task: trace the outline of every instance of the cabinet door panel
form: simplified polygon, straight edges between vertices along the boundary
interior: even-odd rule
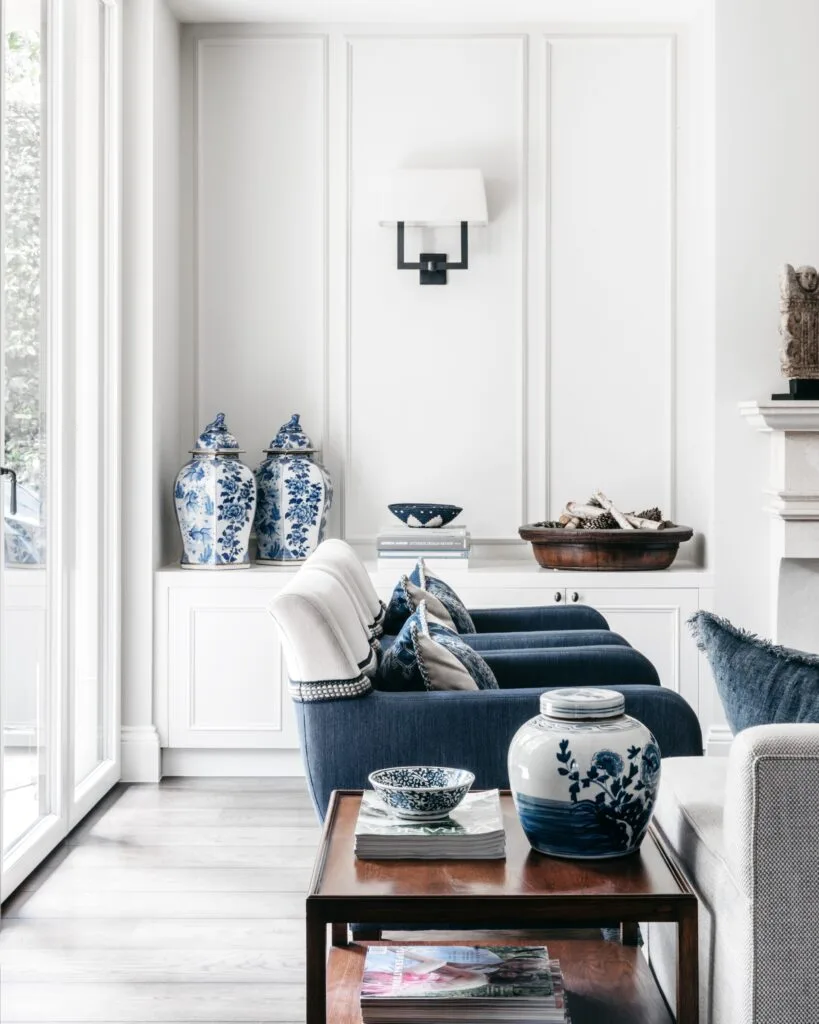
[[[172,748],[293,748],[299,746],[289,699],[278,630],[266,609],[272,594],[258,589],[223,593],[186,587],[170,593],[169,682],[169,738]]]
[[[570,604],[575,592],[578,596],[578,601],[595,607],[605,616],[612,630],[619,633],[650,660],[657,670],[662,684],[681,694],[694,709],[698,710],[698,673],[697,650],[685,627],[685,620],[696,611],[698,602],[697,591],[678,589],[656,590],[638,589],[570,588],[566,590]]]

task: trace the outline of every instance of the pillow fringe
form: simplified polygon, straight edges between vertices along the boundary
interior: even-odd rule
[[[700,609],[686,621],[698,649],[709,654],[709,646],[705,623],[713,625],[739,640],[779,658],[786,663],[806,665],[812,667],[819,667],[819,656],[786,647],[760,637],[756,633],[734,625],[728,619]]]

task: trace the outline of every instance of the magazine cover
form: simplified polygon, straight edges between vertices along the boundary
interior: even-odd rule
[[[436,822],[410,822],[396,818],[387,809],[373,790],[365,790],[362,795],[360,810],[356,827],[356,835],[425,836],[476,836],[503,830],[498,789],[467,794],[461,804],[451,812],[449,818]]]
[[[368,948],[361,991],[362,999],[441,998],[445,999],[506,998],[546,998],[554,994],[550,961],[546,947],[389,946]]]

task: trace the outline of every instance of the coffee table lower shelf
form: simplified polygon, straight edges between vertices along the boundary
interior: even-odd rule
[[[673,1019],[658,988],[650,969],[638,948],[613,942],[577,939],[545,942],[552,957],[560,960],[568,995],[572,1024],[673,1024]],[[329,954],[327,980],[327,1024],[361,1024],[359,993],[367,945],[352,944],[345,947],[332,947]],[[532,945],[545,943],[532,939]]]

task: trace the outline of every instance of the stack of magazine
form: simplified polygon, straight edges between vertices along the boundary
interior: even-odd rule
[[[413,1022],[447,1024],[465,1021],[510,1024],[529,1021],[545,1024],[566,1024],[570,1022],[559,961],[550,960],[546,947],[515,947],[425,946],[370,946],[367,952],[360,999],[363,1024],[409,1024]]]
[[[452,526],[428,529],[407,527],[396,524],[382,530],[377,536],[377,551],[380,567],[394,566],[402,560],[413,563],[419,558],[423,558],[431,563],[431,568],[437,562],[450,569],[468,568],[470,537],[466,526]]]
[[[368,790],[363,792],[355,833],[355,855],[362,859],[499,859],[505,857],[505,835],[498,790],[468,793],[460,804],[447,818],[437,821],[418,823],[397,818],[388,810],[374,791]]]

